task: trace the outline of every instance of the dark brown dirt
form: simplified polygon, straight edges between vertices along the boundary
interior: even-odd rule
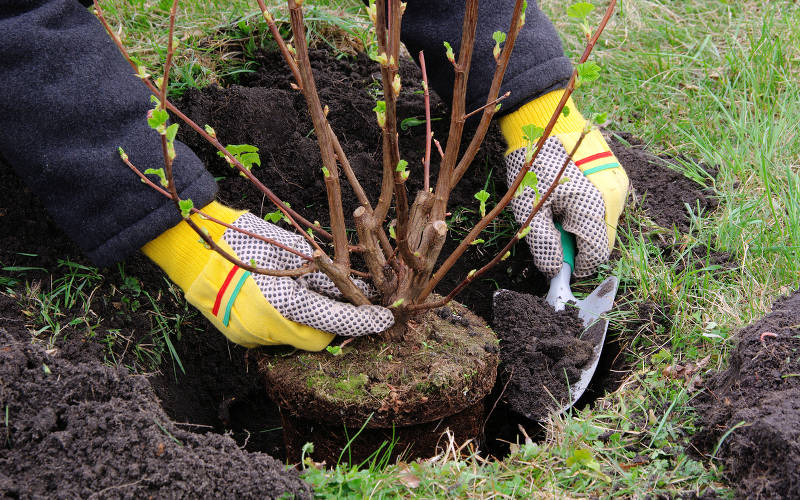
[[[800,489],[800,289],[793,294],[777,301],[768,315],[744,328],[737,334],[738,346],[731,356],[729,368],[713,375],[705,381],[706,390],[694,401],[701,418],[701,428],[694,438],[695,446],[710,456],[720,441],[731,428],[738,427],[724,438],[715,456],[725,464],[725,475],[736,485],[739,498],[796,498]]]
[[[0,331],[0,406],[5,414],[0,450],[0,491],[14,498],[31,497],[85,498],[93,494],[106,498],[178,497],[249,498],[277,498],[287,494],[310,499],[311,491],[295,471],[287,471],[281,463],[264,454],[244,452],[230,437],[212,433],[200,435],[183,428],[167,416],[145,378],[132,376],[124,368],[114,369],[93,361],[74,362],[61,356],[65,349],[48,352],[30,342],[30,335],[20,318],[7,317]],[[4,294],[0,299],[5,313],[13,302]]]
[[[713,212],[718,205],[718,201],[709,189],[704,189],[701,185],[668,166],[677,165],[678,159],[665,156],[657,156],[644,149],[643,143],[627,133],[612,133],[606,135],[611,148],[628,173],[632,187],[634,202],[641,205],[649,217],[657,224],[668,229],[674,226],[683,234],[690,230],[690,218],[687,205],[694,211],[700,210],[704,213]],[[713,181],[717,170],[709,166],[703,166],[709,176],[708,181]]]
[[[504,291],[497,294],[494,301],[494,326],[500,339],[501,355],[500,382],[506,388],[502,398],[513,411],[531,420],[543,420],[549,413],[562,407],[570,401],[569,387],[575,384],[580,377],[581,369],[590,361],[593,345],[589,342],[578,338],[583,331],[583,325],[577,314],[577,309],[568,307],[558,313],[540,297],[509,291]]]

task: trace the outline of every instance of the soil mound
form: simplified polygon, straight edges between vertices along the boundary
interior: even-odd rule
[[[678,164],[680,159],[666,156],[658,156],[646,150],[642,142],[629,134],[620,132],[606,135],[610,147],[628,174],[636,202],[640,202],[649,217],[656,223],[670,229],[674,224],[683,234],[690,230],[690,217],[687,209],[687,205],[694,211],[699,209],[704,213],[714,211],[718,205],[718,201],[713,195],[713,191],[705,187],[669,166]],[[717,171],[712,167],[704,166],[709,181],[713,181]]]
[[[0,491],[13,497],[33,497],[85,498],[95,495],[106,498],[167,498],[190,497],[221,498],[276,498],[286,494],[301,498],[311,498],[310,488],[293,471],[287,471],[281,463],[264,454],[243,452],[229,436],[214,434],[199,435],[182,429],[163,412],[146,378],[130,376],[125,369],[113,369],[97,363],[73,363],[34,345],[16,340],[8,330],[0,326],[0,406],[5,414],[0,449]]]
[[[502,397],[513,411],[532,420],[540,420],[569,401],[569,387],[575,384],[580,377],[581,370],[591,358],[593,346],[590,342],[577,338],[583,330],[583,324],[579,317],[577,309],[568,307],[558,313],[540,297],[504,290],[496,295],[494,302],[494,325],[500,339],[501,359],[499,384],[508,385]]]
[[[701,428],[693,440],[698,448],[711,455],[722,439],[716,457],[725,463],[726,476],[737,486],[737,493],[742,498],[796,498],[800,487],[800,355],[800,289],[792,295],[776,302],[771,313],[741,330],[738,334],[739,343],[730,360],[729,368],[710,377],[706,382],[706,391],[696,400],[695,405],[701,417]]]

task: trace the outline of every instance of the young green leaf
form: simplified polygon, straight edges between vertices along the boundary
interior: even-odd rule
[[[564,117],[568,117],[570,113],[570,109],[569,106],[565,105],[563,109],[562,107],[562,114]]]
[[[377,122],[382,129],[386,123],[386,101],[377,101],[376,106],[372,109],[376,114]]]
[[[506,33],[499,31],[495,31],[492,37],[495,42],[495,45],[493,51],[493,55],[496,61],[499,57],[501,52],[500,44],[506,40]]]
[[[188,218],[191,213],[191,211],[194,207],[192,200],[187,198],[188,199],[179,200],[178,204],[183,218]]]
[[[531,225],[529,225],[519,231],[516,235],[518,240],[522,240],[527,236],[531,229]]]
[[[578,77],[580,83],[587,83],[595,81],[600,77],[601,67],[592,61],[588,61],[577,65]]]
[[[153,169],[154,168],[149,168],[144,171],[144,175],[155,175],[159,177],[160,184],[164,187],[168,187],[168,182],[166,178],[165,173],[163,168]]]
[[[327,346],[325,350],[334,356],[338,356],[342,354],[342,347],[339,345],[335,346]],[[313,451],[313,446],[312,444],[311,450]],[[303,452],[304,450],[305,452],[305,446],[304,448]],[[309,444],[311,443],[306,443]]]
[[[164,126],[168,119],[168,115],[167,111],[162,109],[156,108],[148,111],[147,116],[147,120],[148,124],[151,128],[156,130],[163,134],[166,130]]]
[[[591,3],[585,2],[579,2],[572,5],[567,8],[567,15],[570,17],[581,20],[585,19],[595,8]]]
[[[266,220],[270,222],[275,223],[279,222],[284,216],[282,212],[279,210],[275,210],[264,215],[264,220]]]
[[[404,131],[412,127],[426,124],[425,120],[418,117],[410,117],[402,120],[400,124],[400,128]],[[430,122],[441,120],[443,118],[432,118]]]
[[[523,139],[527,142],[529,147],[544,133],[544,128],[538,126],[534,124],[527,124],[522,127]]]
[[[598,113],[594,114],[592,121],[597,125],[599,126],[603,124],[607,121],[608,117],[608,113],[606,112],[600,112],[602,113]]]
[[[455,64],[454,52],[453,51],[452,46],[448,43],[450,42],[444,41],[443,44],[446,50],[446,56],[449,61],[454,64]]]
[[[485,217],[486,206],[486,202],[490,196],[490,193],[483,189],[477,193],[473,196],[480,202],[480,209],[481,217]]]
[[[244,144],[237,145],[231,144],[226,146],[226,148],[230,154],[244,166],[247,170],[251,170],[252,166],[255,165],[261,166],[260,156],[259,156],[257,147],[252,145]],[[218,150],[217,155],[226,159],[231,166],[233,166],[224,153]]]
[[[400,298],[395,301],[388,307],[392,308],[396,308],[399,307],[404,303],[405,299],[404,298]]]
[[[514,196],[515,198],[519,196],[523,193],[525,188],[531,188],[534,192],[534,193],[537,198],[539,194],[538,187],[538,179],[535,173],[536,172],[528,171],[523,178],[522,182],[517,189]]]
[[[485,242],[485,240],[479,238],[474,240],[469,244],[472,245],[476,245],[481,244]]]
[[[168,142],[173,142],[175,139],[179,128],[179,124],[175,123],[166,128],[166,138]]]
[[[213,138],[216,138],[216,134],[215,130],[209,125],[207,123],[204,127],[206,133]]]

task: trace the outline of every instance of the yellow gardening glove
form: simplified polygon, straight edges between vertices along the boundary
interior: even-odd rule
[[[574,273],[579,278],[596,272],[598,266],[607,260],[615,241],[617,223],[624,207],[629,184],[628,177],[598,130],[592,130],[584,139],[564,174],[570,181],[557,187],[540,212],[535,216],[526,240],[531,248],[537,268],[552,278],[561,268],[563,257],[560,234],[554,223],[554,219],[561,222],[565,230],[575,235],[577,250]],[[508,183],[512,182],[524,163],[526,148],[521,127],[531,124],[544,128],[564,93],[563,89],[539,97],[500,119],[500,126],[508,145],[506,160]],[[548,188],[567,156],[572,150],[586,124],[586,119],[578,112],[571,98],[567,101],[568,116],[560,115],[551,135],[531,169],[537,174],[539,191],[543,191]],[[534,193],[527,187],[524,193],[512,201],[512,208],[518,222],[524,222],[533,207]]]
[[[184,290],[187,301],[196,307],[231,341],[246,347],[285,344],[309,351],[321,350],[330,343],[335,335],[357,336],[381,332],[393,324],[393,316],[388,309],[374,305],[356,306],[335,300],[341,295],[330,279],[322,273],[316,272],[295,278],[254,275],[234,265],[216,252],[206,248],[198,242],[199,237],[184,221],[143,247],[144,253],[163,269],[176,284]],[[210,235],[220,247],[245,262],[255,261],[256,266],[279,270],[298,268],[306,262],[291,252],[193,215],[192,219],[199,225],[208,229]],[[201,210],[209,215],[238,227],[274,240],[310,256],[313,251],[302,236],[286,231],[247,212],[234,210],[214,202]],[[353,280],[366,293],[371,292],[366,284]]]

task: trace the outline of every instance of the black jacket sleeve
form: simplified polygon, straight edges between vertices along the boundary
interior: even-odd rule
[[[503,101],[500,114],[505,114],[547,92],[565,87],[572,72],[572,65],[564,54],[561,42],[555,29],[547,17],[538,7],[535,1],[529,0],[525,23],[516,41],[504,79],[500,94],[511,90],[511,96]],[[408,0],[402,26],[402,39],[411,54],[416,60],[420,50],[424,50],[428,75],[432,87],[448,104],[452,98],[453,73],[451,63],[446,59],[443,41],[450,42],[457,56],[460,47],[461,31],[464,13],[464,1],[442,1]],[[514,7],[514,0],[481,0],[479,4],[479,15],[466,99],[468,112],[485,104],[495,67],[495,61],[492,53],[495,43],[491,35],[496,31],[508,32]]]
[[[178,222],[180,217],[170,201],[143,184],[120,160],[116,149],[121,146],[140,170],[163,167],[159,136],[146,124],[146,113],[151,107],[148,90],[135,76],[96,18],[75,0],[0,0],[0,156],[15,169],[29,187],[42,201],[55,221],[97,265],[106,265],[122,259]],[[181,198],[192,198],[197,207],[213,200],[217,185],[197,157],[185,145],[176,143],[175,177]]]

